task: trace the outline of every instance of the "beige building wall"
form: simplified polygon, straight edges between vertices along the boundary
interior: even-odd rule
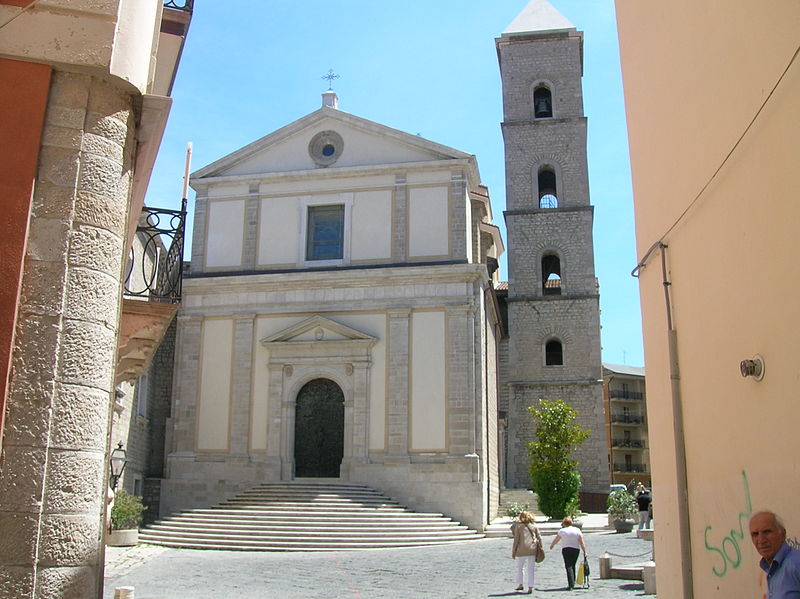
[[[766,590],[746,526],[751,512],[772,508],[785,518],[790,539],[800,538],[796,499],[800,488],[796,460],[796,424],[800,416],[797,394],[800,316],[796,300],[800,284],[794,257],[800,211],[798,181],[800,69],[796,56],[800,16],[800,4],[791,0],[763,3],[684,0],[669,3],[635,0],[616,0],[635,196],[638,258],[645,264],[639,271],[643,317],[655,514],[658,595],[671,598],[760,597]],[[762,355],[766,368],[762,381],[740,375],[740,361]],[[669,304],[665,300],[664,279],[669,282]],[[678,381],[671,386],[671,364]]]

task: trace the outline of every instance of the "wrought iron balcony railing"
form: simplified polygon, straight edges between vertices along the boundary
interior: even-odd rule
[[[617,438],[611,440],[612,447],[631,448],[644,448],[644,440],[625,439],[621,439]]]
[[[646,395],[642,392],[638,392],[630,391],[619,389],[614,389],[609,392],[609,397],[615,399],[638,400],[643,400]]]
[[[613,470],[616,472],[643,473],[647,472],[646,464],[638,463],[613,463]]]
[[[186,212],[186,200],[183,199],[181,211],[144,207],[141,218],[131,250],[126,275],[124,292],[126,296],[144,298],[151,301],[178,303],[181,298]]]
[[[194,0],[164,0],[163,6],[165,7],[192,13],[193,9]]]
[[[643,424],[643,417],[639,415],[635,415],[622,413],[616,413],[612,412],[611,419],[612,423]]]

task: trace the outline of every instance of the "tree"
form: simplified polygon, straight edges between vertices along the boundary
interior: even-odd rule
[[[578,493],[580,486],[580,476],[577,470],[578,462],[571,459],[573,450],[589,436],[591,432],[574,422],[578,412],[561,400],[551,401],[540,399],[538,405],[528,408],[536,427],[536,440],[528,443],[529,453],[531,460],[530,473],[533,490],[537,493],[539,510],[549,517],[559,519],[578,511]]]

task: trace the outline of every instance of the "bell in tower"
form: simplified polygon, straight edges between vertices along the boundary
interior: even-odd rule
[[[550,90],[544,86],[539,86],[534,92],[534,118],[548,118],[552,117],[552,98]]]

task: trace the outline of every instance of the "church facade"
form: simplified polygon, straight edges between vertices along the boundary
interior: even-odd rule
[[[172,402],[165,446],[165,475],[161,485],[161,513],[211,505],[260,482],[323,478],[369,484],[416,510],[441,512],[481,531],[497,514],[500,488],[529,488],[527,443],[535,437],[527,408],[541,399],[563,399],[578,410],[580,423],[594,432],[579,452],[584,508],[595,508],[609,490],[608,452],[603,417],[598,297],[594,268],[586,154],[586,121],[581,100],[582,35],[544,0],[534,0],[496,41],[503,84],[509,259],[509,284],[499,285],[497,265],[504,246],[473,156],[338,110],[335,92],[326,92],[320,109],[196,171],[190,179],[196,194],[191,264],[185,279],[176,335]]]
[[[370,484],[418,510],[442,512],[479,529],[496,514],[500,486],[497,449],[497,340],[502,331],[494,291],[497,261],[503,249],[485,187],[481,186],[475,157],[340,111],[335,94],[327,91],[318,110],[192,174],[191,184],[197,193],[192,254],[177,331],[173,405],[161,511],[208,505],[258,482],[326,478]]]

